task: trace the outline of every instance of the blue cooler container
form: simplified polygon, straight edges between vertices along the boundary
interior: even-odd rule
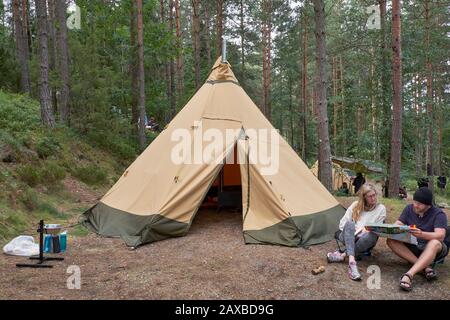
[[[59,237],[60,239],[60,250],[61,252],[65,252],[67,247],[67,231],[62,232],[64,233],[60,233]]]
[[[52,236],[50,234],[46,234],[44,240],[44,253],[48,253],[52,252]]]

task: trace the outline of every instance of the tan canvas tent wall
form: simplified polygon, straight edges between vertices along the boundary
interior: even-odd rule
[[[86,212],[84,224],[99,234],[106,236],[120,236],[131,247],[171,237],[186,235],[202,201],[223,166],[223,163],[175,164],[170,155],[178,143],[171,138],[177,129],[188,129],[195,135],[198,130],[213,129],[225,135],[227,130],[233,129],[235,133],[212,157],[220,162],[236,148],[238,154],[242,189],[243,232],[246,243],[271,244],[294,246],[315,244],[331,240],[344,213],[344,209],[313,175],[308,168],[284,139],[277,133],[279,152],[279,169],[275,174],[263,175],[264,163],[248,163],[251,143],[267,148],[271,142],[261,139],[254,141],[246,134],[252,129],[275,129],[240,86],[228,63],[221,63],[219,57],[206,82],[154,141],[130,166],[97,204]],[[191,144],[191,152],[195,153],[195,145]]]

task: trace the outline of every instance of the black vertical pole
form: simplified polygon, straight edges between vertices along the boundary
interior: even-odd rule
[[[43,240],[44,228],[44,221],[42,220],[40,220],[39,225],[39,230],[38,228],[39,236],[39,261],[42,263],[44,261],[43,252],[43,246],[44,238]]]

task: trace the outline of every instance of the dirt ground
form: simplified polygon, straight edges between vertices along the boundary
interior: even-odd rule
[[[384,238],[380,240],[371,257],[367,257],[358,264],[364,279],[360,282],[351,281],[346,274],[346,264],[326,264],[325,253],[336,248],[333,240],[325,244],[313,246],[308,249],[263,245],[244,245],[240,214],[228,211],[201,210],[197,215],[188,235],[142,246],[136,250],[129,250],[120,239],[104,238],[92,234],[82,237],[73,237],[69,239],[68,251],[63,262],[53,262],[54,269],[15,269],[15,262],[25,262],[25,258],[1,255],[0,260],[0,299],[7,299],[450,299],[450,265],[448,261],[437,268],[439,279],[429,284],[420,274],[415,277],[413,292],[401,292],[398,286],[399,276],[408,269],[408,265],[392,254],[386,245]],[[67,273],[67,268],[72,265],[79,266],[81,273],[81,289],[67,289],[67,280],[72,275]],[[379,266],[381,275],[380,289],[369,289],[367,283],[370,275],[367,271],[370,265]],[[326,272],[314,276],[310,270],[321,265],[325,266]],[[342,198],[343,205],[348,205],[349,199]]]

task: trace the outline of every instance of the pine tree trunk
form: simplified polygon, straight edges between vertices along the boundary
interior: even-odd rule
[[[245,39],[245,35],[244,14],[244,7],[243,0],[240,0],[240,30],[241,50],[241,82],[244,83],[245,81],[245,49],[244,45]]]
[[[308,68],[307,43],[308,39],[307,38],[307,28],[308,22],[306,12],[303,15],[304,23],[303,21],[302,44],[303,49],[302,58],[302,105],[301,109],[302,119],[302,126],[301,124],[302,132],[302,158],[305,162],[307,159],[307,141],[308,143],[307,134],[308,110],[308,101],[307,78]]]
[[[57,58],[58,52],[57,45],[58,47],[56,36],[56,7],[55,3],[59,0],[47,0],[48,10],[48,28],[49,40],[48,42],[50,46],[49,59],[49,67],[52,73],[55,73],[58,68],[57,63],[58,63]],[[55,121],[57,116],[59,107],[58,99],[57,94],[57,88],[50,86],[50,88],[52,99],[53,111],[55,115]]]
[[[377,124],[378,112],[376,100],[376,94],[377,80],[375,76],[375,68],[376,64],[375,57],[375,50],[373,46],[372,46],[370,51],[371,55],[370,76],[370,87],[371,109],[371,127],[372,131],[373,149],[373,157],[377,162],[380,159],[379,152],[378,127]]]
[[[422,161],[423,145],[422,128],[421,124],[422,120],[422,109],[421,104],[419,101],[421,89],[421,80],[418,74],[417,76],[416,74],[414,84],[414,102],[416,114],[416,124],[415,128],[416,134],[415,152],[416,176],[421,178],[423,173],[422,170]]]
[[[177,75],[178,95],[179,99],[182,99],[184,92],[184,65],[183,52],[182,41],[181,18],[181,9],[179,0],[175,0],[175,12],[177,45],[179,52],[177,59]]]
[[[193,20],[194,54],[195,77],[196,91],[200,88],[201,84],[200,65],[200,18],[199,14],[200,6],[200,0],[192,0],[193,16]]]
[[[60,115],[60,119],[62,123],[68,124],[69,122],[70,111],[69,106],[69,95],[70,91],[69,84],[69,56],[68,47],[67,32],[66,17],[67,5],[65,0],[57,0],[56,3],[56,17],[58,22],[58,26],[56,34],[57,35],[59,52],[59,60],[58,64],[60,80],[62,85],[61,90],[59,102]]]
[[[342,130],[345,131],[346,125],[345,118],[346,120],[345,109],[345,97],[344,80],[343,76],[344,72],[343,65],[343,61],[342,56],[339,56],[339,70],[338,74],[339,82],[340,98],[341,104],[340,102],[341,120],[342,121],[341,126]],[[346,154],[346,143],[345,136],[344,134],[342,135],[341,144],[342,147],[341,156],[345,156]]]
[[[169,61],[165,61],[163,66],[164,70],[164,79],[166,86],[166,96],[167,100],[169,103],[169,112],[165,112],[165,122],[169,122],[172,117],[170,105],[171,97],[171,88],[172,88],[170,80],[170,76],[171,72],[170,67],[170,63]],[[165,24],[166,22],[165,5],[165,0],[160,0],[160,20],[161,24]]]
[[[48,49],[47,12],[47,7],[46,0],[35,0],[35,5],[37,17],[37,26],[39,46],[38,45],[39,59],[39,88],[40,96],[41,116],[43,124],[52,128],[55,126],[55,119],[53,111],[49,87],[49,58]]]
[[[381,38],[381,102],[383,129],[381,133],[380,142],[384,147],[381,151],[381,156],[383,159],[386,166],[386,172],[389,174],[391,148],[389,134],[391,131],[391,121],[390,116],[391,114],[389,98],[389,87],[388,64],[388,57],[389,53],[387,47],[387,37],[386,14],[386,0],[379,0],[380,16]]]
[[[262,29],[263,59],[263,101],[262,105],[264,114],[269,121],[271,121],[271,67],[271,46],[272,16],[272,0],[263,0],[262,5],[263,14]]]
[[[19,10],[19,0],[13,0],[13,17],[15,32],[16,51],[16,55],[21,67],[21,91],[26,93],[30,93],[30,84],[29,67],[28,62],[29,58],[28,53],[29,55],[28,43],[26,33],[26,23],[20,15]]]
[[[139,127],[138,120],[139,122],[138,96],[138,79],[137,56],[136,35],[137,31],[136,6],[136,1],[131,1],[130,10],[130,37],[131,57],[130,62],[131,84],[131,123],[135,131],[136,135],[138,135]]]
[[[327,104],[327,78],[326,67],[327,63],[326,54],[325,16],[324,4],[324,0],[313,0],[314,5],[315,17],[316,55],[316,70],[317,74],[315,83],[317,97],[316,104],[316,108],[318,116],[318,128],[319,146],[320,150],[319,155],[319,179],[326,188],[331,192],[332,190],[332,178],[331,155],[328,127]]]
[[[295,146],[294,141],[295,128],[294,127],[294,121],[293,102],[292,96],[293,94],[293,86],[291,77],[289,75],[288,79],[289,83],[288,82],[289,92],[289,114],[290,128],[291,134],[290,138],[291,143],[291,147],[297,149]]]
[[[207,62],[208,68],[211,68],[212,66],[211,45],[210,20],[209,5],[210,1],[209,0],[205,0],[202,4],[204,8],[205,28],[205,44],[206,48]]]
[[[337,154],[337,131],[338,115],[337,86],[337,65],[336,58],[332,56],[332,61],[331,65],[332,69],[332,79],[333,101],[333,151],[336,156]]]
[[[23,27],[24,33],[23,33],[26,38],[28,56],[27,58],[29,59],[32,53],[32,39],[30,26],[29,21],[29,5],[28,0],[22,0],[22,17]]]
[[[430,56],[430,15],[429,0],[425,0],[425,29],[426,63],[426,106],[428,122],[428,132],[427,155],[427,175],[429,178],[429,187],[432,191],[434,188],[434,156],[433,152],[434,142],[433,126],[434,128],[433,109],[433,81],[432,64]]]
[[[145,103],[145,85],[144,62],[143,32],[142,2],[142,0],[136,0],[137,6],[137,33],[138,55],[138,68],[139,90],[139,144],[142,151],[146,146],[146,125],[145,120],[146,116]]]
[[[443,108],[444,108],[443,90],[443,86],[441,86],[441,88],[438,92],[438,99],[437,101],[439,106],[438,113],[438,117],[439,121],[438,126],[438,161],[437,174],[442,177],[443,173],[443,134],[444,120],[445,116]]]
[[[402,113],[403,109],[402,104],[402,66],[401,35],[401,0],[393,0],[392,5],[392,48],[393,50],[392,65],[393,97],[393,108],[391,144],[391,156],[389,182],[389,197],[394,198],[398,196],[400,184],[401,155],[402,143]]]
[[[176,114],[176,110],[175,77],[175,64],[173,59],[171,59],[169,63],[169,79],[170,89],[169,93],[170,93],[169,97],[171,112],[170,110],[171,116],[171,120]],[[169,0],[169,31],[172,36],[174,32],[174,0]]]
[[[58,0],[47,0],[48,20],[48,36],[49,44],[51,44],[51,52],[49,52],[50,56],[48,57],[50,58],[49,65],[51,70],[55,70],[57,68],[56,65],[57,50],[56,27],[56,6],[55,2]]]
[[[223,4],[224,0],[216,0],[216,9],[217,13],[216,18],[216,55],[219,56],[221,55],[222,42],[223,30]]]
[[[164,2],[164,0],[160,0],[160,21],[163,25],[165,18]]]
[[[355,121],[357,128],[357,136],[358,138],[362,136],[363,131],[363,127],[365,127],[365,123],[363,116],[363,103],[361,100],[357,105],[357,112]],[[361,97],[362,97],[361,86],[361,79],[359,74],[358,77],[358,96]]]

